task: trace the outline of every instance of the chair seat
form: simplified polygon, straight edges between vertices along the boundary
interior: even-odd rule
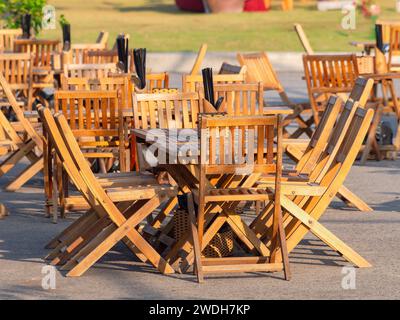
[[[176,196],[177,192],[177,188],[169,185],[161,185],[150,184],[146,185],[131,185],[131,187],[124,186],[120,187],[104,188],[107,194],[113,202],[118,203],[116,202],[132,201],[150,199],[157,195],[165,194],[169,197]],[[68,207],[86,207],[87,203],[85,199],[79,195],[71,196],[65,199],[65,205]]]

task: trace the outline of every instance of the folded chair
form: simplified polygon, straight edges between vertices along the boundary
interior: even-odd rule
[[[30,161],[30,165],[19,174],[10,184],[6,186],[6,191],[15,191],[17,190],[40,171],[43,169],[43,145],[41,137],[29,120],[25,118],[24,113],[20,106],[18,104],[9,85],[2,74],[0,72],[0,87],[8,101],[21,127],[21,133],[27,137],[25,138],[21,138],[20,134],[18,134],[14,127],[7,119],[1,111],[0,114],[0,122],[5,132],[6,137],[8,138],[13,147],[11,152],[0,164],[0,177],[8,172],[25,157]],[[40,155],[38,156],[35,151],[35,147]]]
[[[91,206],[91,209],[52,241],[59,244],[51,254],[53,265],[62,265],[61,270],[68,270],[67,276],[81,276],[117,243],[122,240],[129,249],[144,262],[148,261],[161,272],[166,274],[175,272],[165,261],[139,233],[135,228],[165,200],[176,195],[176,188],[166,185],[162,185],[149,181],[148,177],[137,176],[129,186],[104,189],[95,177],[86,161],[64,116],[60,114],[56,115],[54,119],[49,110],[42,107],[39,111],[58,155],[62,160],[63,165],[71,179]]]
[[[260,53],[246,54],[237,53],[237,58],[240,64],[247,66],[247,82],[262,82],[264,87],[264,91],[276,91],[279,95],[281,100],[284,105],[293,109],[294,111],[293,115],[288,116],[285,118],[284,125],[287,126],[293,121],[298,122],[299,128],[289,137],[297,138],[304,133],[311,137],[312,133],[311,126],[313,124],[312,119],[305,120],[302,114],[308,111],[309,105],[303,104],[293,103],[289,98],[283,86],[279,80],[276,73],[265,52]],[[289,136],[288,132],[284,131],[284,136],[287,137]]]
[[[335,121],[337,117],[337,111],[333,112],[332,106],[336,104],[340,105],[339,100],[342,100],[335,96],[331,96],[328,101],[323,114],[322,115],[321,120],[314,133],[311,140],[307,140],[295,141],[298,139],[284,139],[284,148],[289,157],[297,163],[296,170],[299,173],[309,175],[319,159],[319,158],[322,153],[328,139],[332,133],[333,129],[333,125],[328,125],[332,120]],[[348,102],[357,102],[361,106],[366,105],[373,85],[373,80],[370,79],[358,78],[349,96]],[[337,196],[347,204],[355,207],[361,211],[372,211],[372,209],[361,199],[343,185],[339,190]],[[349,112],[348,108],[355,107],[355,104],[347,103],[344,107],[342,117],[346,117],[346,112]],[[305,164],[308,169],[304,171]],[[312,151],[313,155],[311,157],[310,155]],[[338,110],[336,106],[334,110]]]
[[[372,109],[353,108],[354,102],[348,101],[348,106],[340,118],[319,161],[313,169],[310,178],[315,188],[322,188],[322,194],[315,196],[294,196],[283,195],[281,199],[284,210],[284,223],[287,236],[289,253],[294,249],[309,231],[320,239],[350,262],[359,267],[370,267],[369,263],[357,253],[322,225],[318,221],[333,199],[347,176],[356,158],[371,122],[374,113]],[[268,245],[270,237],[267,230],[271,222],[270,215],[273,209],[267,205],[259,216],[252,222],[251,227],[262,240]],[[264,186],[271,186],[271,183]]]

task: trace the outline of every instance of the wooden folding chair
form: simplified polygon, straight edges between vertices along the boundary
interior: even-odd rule
[[[33,73],[34,77],[33,88],[36,89],[40,89],[54,86],[54,73],[52,69],[52,57],[60,52],[60,40],[48,40],[26,39],[15,39],[14,42],[14,49],[16,52],[29,53],[33,54]]]
[[[301,114],[307,111],[308,105],[302,104],[297,104],[292,102],[287,95],[283,86],[279,80],[269,60],[268,55],[264,52],[259,52],[261,53],[246,54],[237,53],[237,58],[240,64],[247,66],[247,76],[246,78],[247,82],[255,83],[262,82],[264,87],[264,91],[275,91],[279,94],[280,98],[284,105],[295,110],[292,115],[286,117],[284,125],[286,126],[293,121],[298,122],[299,128],[289,137],[297,138],[305,132],[310,138],[312,134],[311,125],[313,124],[312,119],[305,120]],[[289,135],[285,130],[284,134],[286,138]]]
[[[323,112],[324,101],[320,98],[322,94],[327,99],[332,94],[346,94],[350,93],[358,76],[358,66],[356,57],[353,53],[349,55],[303,55],[303,61],[304,69],[308,92],[315,123],[318,124],[319,122],[320,113]]]
[[[356,158],[371,122],[374,113],[372,109],[354,108],[350,105],[344,112],[338,122],[326,148],[317,164],[312,171],[310,178],[314,181],[313,186],[321,189],[322,193],[317,196],[303,196],[293,197],[286,195],[282,195],[281,200],[282,207],[285,209],[284,222],[287,237],[288,251],[292,251],[304,237],[308,230],[350,262],[359,267],[370,267],[369,263],[357,253],[322,225],[318,221],[338,192],[349,172]],[[266,245],[270,241],[266,230],[272,221],[269,215],[272,209],[266,205],[263,213],[258,216],[251,226]],[[348,104],[354,103],[348,100]]]
[[[208,45],[205,43],[200,46],[200,47],[196,58],[193,66],[191,70],[190,75],[198,75],[200,72],[201,67],[205,56],[207,51]]]
[[[239,83],[245,83],[246,75],[247,74],[215,74],[217,75],[213,75],[213,80],[214,84],[218,84]],[[196,85],[200,85],[204,82],[203,81],[202,75],[183,75],[182,78],[182,91],[185,92],[195,92],[196,90]]]
[[[0,52],[13,52],[14,50],[14,40],[19,37],[23,35],[22,29],[0,29]]]
[[[10,87],[15,98],[23,105],[25,110],[30,111],[32,108],[33,97],[32,74],[33,62],[33,58],[31,54],[21,53],[23,54],[15,53],[8,53],[4,54],[0,54],[0,72],[2,73]],[[0,100],[0,106],[4,104]]]
[[[126,172],[130,171],[130,150],[128,130],[129,130],[129,123],[122,118],[122,113],[126,110],[131,110],[132,106],[131,99],[131,86],[129,77],[124,76],[118,77],[93,79],[85,78],[66,78],[62,75],[61,77],[62,89],[67,90],[79,91],[86,90],[93,92],[105,91],[112,92],[118,91],[118,108],[114,110],[114,116],[108,115],[115,120],[119,132],[118,136],[118,140],[109,142],[113,144],[112,148],[114,156],[118,159],[119,163],[120,172]],[[62,186],[64,179],[58,178],[58,184],[59,205],[61,213],[61,217],[64,217],[67,211],[80,210],[88,205],[81,197],[69,197],[66,188]],[[105,172],[115,160],[106,152],[106,158],[100,158],[103,152],[102,148],[105,142],[99,142],[101,151],[96,155],[102,168],[102,172]],[[50,205],[53,191],[52,179],[46,179],[50,184],[48,188],[45,188],[48,201]],[[91,152],[84,154],[89,158],[93,158],[94,154]],[[91,98],[82,98],[85,104]],[[102,137],[97,136],[96,139],[104,140]],[[48,206],[47,210],[48,212],[52,209]],[[118,148],[118,157],[115,153]],[[100,134],[97,130],[95,135]],[[107,106],[107,101],[104,102]]]
[[[217,258],[201,258],[196,260],[195,270],[198,274],[207,273],[244,272],[264,271],[268,272],[284,270],[286,280],[290,280],[290,272],[280,205],[280,191],[282,160],[282,127],[281,116],[276,117],[258,116],[212,116],[202,115],[200,119],[201,136],[200,141],[199,190],[193,190],[194,198],[198,205],[197,225],[198,229],[198,245],[194,245],[196,257],[201,257],[201,252],[225,221],[229,225],[241,241],[257,251],[260,256],[252,257]],[[262,245],[249,229],[244,226],[245,223],[233,209],[242,201],[264,201],[273,201],[274,207],[272,233],[272,245],[268,248]],[[230,175],[232,180],[245,181],[262,173],[275,177],[275,194],[266,189],[243,185],[234,187],[211,184],[209,180],[210,175]],[[216,216],[215,220],[206,226],[206,214],[216,206],[222,207],[222,212]],[[273,154],[274,134],[275,129],[278,133],[277,144],[278,153],[275,163]],[[283,263],[276,263],[277,259],[276,254],[279,246]],[[194,244],[196,239],[193,234]]]
[[[5,189],[8,191],[15,191],[17,190],[40,171],[43,169],[43,159],[42,155],[43,151],[43,145],[41,137],[29,120],[25,118],[24,113],[15,98],[10,87],[2,73],[0,73],[0,87],[8,101],[21,127],[21,133],[27,137],[24,140],[17,132],[14,127],[7,119],[1,111],[0,114],[0,121],[7,137],[12,142],[13,148],[12,153],[0,163],[0,177],[8,172],[25,157],[30,161],[30,165],[19,174]],[[38,156],[35,152],[35,148],[37,148],[40,155]]]
[[[148,261],[161,272],[166,274],[175,272],[172,268],[152,247],[140,234],[135,228],[165,200],[176,195],[176,188],[166,185],[160,185],[146,177],[137,176],[129,186],[104,189],[97,180],[86,161],[64,116],[60,114],[56,116],[54,120],[49,110],[41,107],[40,112],[50,138],[68,174],[82,194],[91,206],[90,210],[52,241],[58,244],[51,254],[53,265],[62,265],[61,270],[68,270],[67,276],[75,277],[83,274],[117,243],[122,240],[125,245],[143,262]]]
[[[295,169],[297,173],[309,175],[314,169],[324,149],[329,138],[333,131],[332,121],[336,120],[338,113],[338,106],[340,109],[340,98],[335,96],[331,96],[328,101],[323,114],[321,120],[314,133],[310,141],[298,141],[290,139],[284,140],[284,147],[287,153],[297,164]],[[360,106],[365,106],[373,86],[373,80],[370,79],[358,78],[341,114],[338,123],[342,123],[347,116],[352,113],[351,109],[356,107],[355,101]],[[361,211],[373,211],[365,202],[343,185],[339,189],[337,196],[347,204],[355,207]],[[304,142],[306,146],[303,146]]]
[[[311,46],[307,37],[301,24],[297,23],[295,23],[294,26],[294,30],[295,30],[304,49],[307,54],[310,55],[314,54],[314,51]]]
[[[81,78],[84,77],[89,78],[93,78],[108,77],[109,73],[116,72],[116,64],[112,63],[108,63],[104,64],[64,64],[64,76],[68,78],[75,77]]]

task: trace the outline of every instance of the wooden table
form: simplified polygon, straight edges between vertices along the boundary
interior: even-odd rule
[[[349,43],[351,45],[361,49],[368,55],[370,55],[372,50],[375,48],[376,44],[374,41],[353,41]]]

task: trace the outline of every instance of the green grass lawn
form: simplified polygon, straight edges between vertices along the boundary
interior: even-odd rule
[[[129,33],[131,37],[131,46],[138,47],[145,47],[152,51],[196,51],[201,43],[208,42],[210,51],[253,51],[257,50],[278,51],[302,51],[301,47],[292,26],[295,21],[302,24],[315,50],[320,51],[348,51],[354,49],[348,45],[348,41],[372,39],[373,31],[373,23],[371,19],[364,18],[361,14],[357,14],[357,25],[355,30],[349,31],[341,29],[341,20],[343,16],[340,11],[317,12],[315,0],[302,5],[295,0],[295,10],[286,13],[280,10],[278,1],[274,1],[274,7],[270,12],[262,13],[220,14],[211,15],[182,12],[177,9],[173,0],[48,0],[56,7],[57,15],[64,14],[72,25],[72,36],[74,43],[93,42],[100,30],[108,30],[113,40],[118,33]],[[381,18],[400,19],[400,15],[395,12],[395,0],[379,0],[382,10]],[[61,37],[61,31],[57,24],[57,30],[43,32],[41,36],[48,38]]]

